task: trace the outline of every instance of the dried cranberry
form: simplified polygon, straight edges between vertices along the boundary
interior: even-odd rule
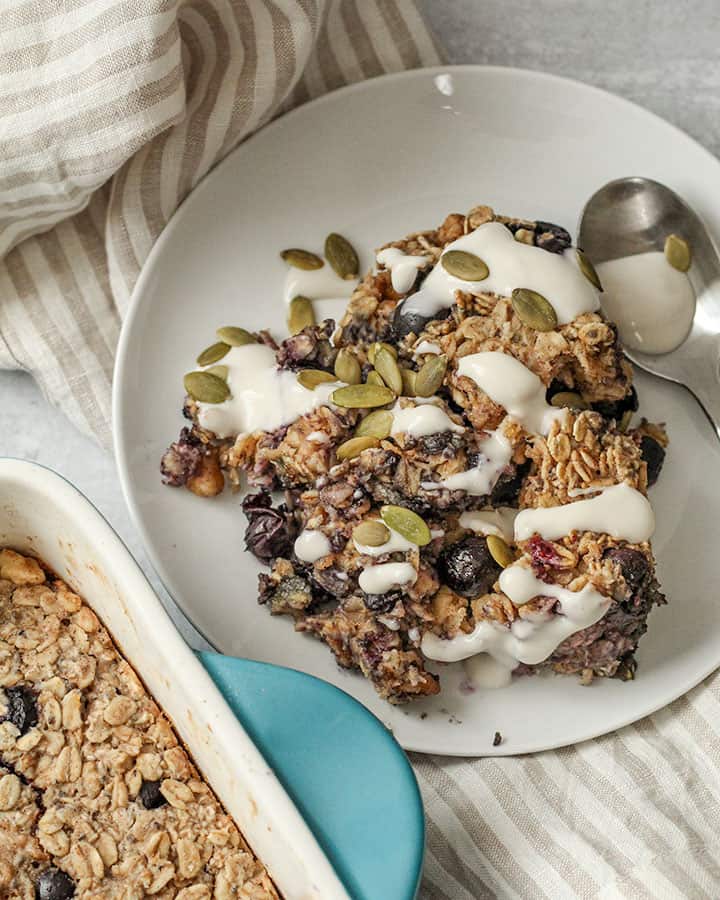
[[[624,413],[629,410],[633,412],[637,411],[638,407],[638,397],[634,385],[625,397],[617,401],[600,401],[592,404],[592,408],[606,418],[619,421]]]
[[[7,710],[2,721],[8,721],[17,727],[21,736],[38,723],[38,712],[35,692],[27,685],[4,688],[7,700]]]
[[[637,550],[627,547],[609,549],[605,554],[605,558],[610,559],[618,564],[623,577],[631,592],[636,593],[648,575],[649,565],[648,561],[644,554]]]
[[[35,887],[35,894],[36,900],[67,900],[75,895],[75,885],[72,879],[63,871],[53,866],[43,871],[39,877]]]
[[[147,809],[155,809],[164,805],[167,801],[160,790],[161,780],[143,780],[138,793],[138,798],[142,805]]]
[[[553,544],[543,539],[536,534],[528,541],[528,548],[531,559],[532,568],[537,576],[541,579],[547,577],[554,568],[559,565],[562,561]]]
[[[183,486],[196,472],[201,462],[204,451],[202,443],[189,428],[183,428],[177,441],[171,444],[161,459],[160,469],[163,483],[172,486]]]
[[[486,540],[481,537],[473,535],[464,538],[441,552],[437,564],[440,576],[444,583],[458,593],[470,598],[476,597],[489,592],[500,573],[500,568],[488,550]]]
[[[646,464],[648,486],[655,484],[660,474],[665,459],[666,451],[658,441],[648,435],[643,435],[640,442],[641,455]]]

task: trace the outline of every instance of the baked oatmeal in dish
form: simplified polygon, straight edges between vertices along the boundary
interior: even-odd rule
[[[632,419],[639,402],[615,327],[599,310],[601,285],[595,270],[564,229],[551,223],[509,218],[483,206],[450,216],[435,230],[419,232],[380,248],[373,269],[358,282],[357,254],[340,235],[329,236],[323,257],[296,248],[282,253],[290,266],[289,337],[277,345],[270,335],[224,326],[185,379],[187,425],[160,461],[163,481],[205,497],[245,486],[246,548],[269,568],[259,578],[259,598],[272,614],[292,616],[297,630],[314,634],[329,646],[341,666],[359,670],[393,704],[438,693],[443,663],[465,660],[470,679],[490,687],[545,669],[590,681],[596,676],[633,678],[636,649],[652,606],[663,603],[650,542],[655,522],[646,491],[661,472],[667,441],[663,426]],[[310,292],[324,268],[355,286],[342,319],[315,322],[311,296],[293,293],[302,285]]]
[[[163,712],[159,709],[92,610],[70,588],[36,560],[5,549],[0,551],[0,897],[10,900],[133,900],[148,897],[182,900],[269,900],[278,896],[267,873],[249,849],[235,825],[194,766]]]

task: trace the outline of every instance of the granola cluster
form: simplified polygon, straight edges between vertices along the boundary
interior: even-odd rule
[[[169,722],[120,653],[92,610],[60,580],[34,560],[6,549],[0,551],[0,896],[20,900],[79,898],[83,900],[134,900],[145,896],[181,900],[221,900],[277,898],[270,878],[187,755]]]
[[[406,432],[369,428],[369,417],[378,411],[326,404],[273,432],[256,432],[221,441],[200,427],[192,399],[186,402],[186,414],[194,423],[168,451],[183,460],[193,453],[187,445],[195,440],[233,488],[240,485],[242,472],[255,493],[245,499],[247,548],[271,569],[260,577],[259,599],[272,613],[292,616],[297,630],[314,634],[327,643],[341,666],[360,670],[389,702],[401,702],[439,692],[439,679],[421,651],[423,634],[449,639],[472,632],[485,621],[509,628],[518,619],[536,620],[556,614],[559,605],[552,596],[539,596],[517,607],[498,587],[502,564],[491,551],[486,532],[475,533],[466,515],[484,510],[559,506],[623,482],[644,494],[660,473],[667,441],[663,427],[645,422],[629,427],[638,403],[629,364],[624,359],[615,326],[599,312],[586,312],[549,330],[538,330],[519,315],[510,298],[477,290],[455,292],[454,303],[428,317],[404,306],[403,299],[418,289],[448,244],[488,222],[501,222],[517,240],[559,254],[572,246],[568,231],[551,223],[508,218],[480,205],[464,215],[451,213],[437,229],[413,234],[386,246],[423,259],[411,292],[397,293],[387,268],[371,271],[360,281],[335,332],[328,321],[288,338],[276,352],[280,370],[312,369],[331,376],[339,349],[354,354],[364,383],[384,384],[378,356],[383,346],[393,357],[404,388],[384,409],[393,415],[432,402],[449,426],[419,437]],[[515,674],[528,674],[543,667],[591,680],[593,676],[633,677],[635,651],[652,605],[663,602],[649,543],[635,544],[590,532],[576,532],[553,542],[534,537],[505,548],[510,558],[522,559],[539,579],[577,591],[589,584],[612,601],[601,621],[570,636],[537,666],[519,665]],[[465,356],[490,351],[511,355],[541,381],[548,403],[566,411],[544,436],[527,431],[458,368]],[[386,505],[399,506],[422,517],[432,537],[421,546],[390,546],[386,553],[365,553],[353,537],[358,524],[381,519]],[[484,441],[499,428],[510,448],[508,462],[483,495],[454,478],[483,463]],[[361,576],[368,565],[409,564],[415,572],[413,581],[375,594],[362,587]],[[433,397],[417,396],[414,387],[431,358],[446,361]],[[323,535],[327,551],[311,562],[296,555],[295,538],[307,531]],[[201,463],[183,482],[197,494],[192,480],[202,473]],[[284,490],[284,503],[273,506],[270,491]],[[366,442],[346,451],[360,435]]]

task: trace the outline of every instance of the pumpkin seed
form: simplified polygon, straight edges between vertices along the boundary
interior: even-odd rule
[[[595,267],[583,251],[576,247],[576,254],[579,267],[582,273],[594,286],[598,291],[603,292],[603,288]]]
[[[217,377],[222,379],[223,381],[227,381],[228,373],[228,366],[224,365],[215,365],[203,370]]]
[[[670,234],[666,239],[664,247],[664,253],[669,264],[674,268],[682,272],[687,272],[691,264],[692,255],[691,248],[688,242],[676,234]]]
[[[361,366],[354,354],[346,348],[342,348],[339,352],[336,358],[334,368],[335,374],[338,380],[350,384],[357,384],[361,382],[362,377]]]
[[[211,364],[217,362],[225,356],[230,349],[229,345],[223,342],[216,342],[208,347],[199,354],[196,361],[199,366],[206,366]]]
[[[392,355],[394,359],[398,359],[398,353],[396,348],[390,344],[385,342],[376,342],[371,344],[367,351],[368,360],[372,366],[375,364],[375,357],[376,353],[379,348],[384,348]]]
[[[375,370],[371,370],[368,374],[366,380],[366,384],[374,385],[382,387],[386,387],[385,383],[379,373]]]
[[[495,561],[504,569],[511,565],[515,561],[515,557],[511,549],[503,539],[497,535],[491,534],[486,537],[487,548]]]
[[[346,408],[370,408],[383,406],[393,401],[396,395],[387,387],[368,383],[364,384],[350,385],[334,390],[330,398],[331,402],[338,406]]]
[[[370,547],[379,547],[386,543],[390,537],[390,531],[381,521],[375,520],[365,520],[357,525],[352,532],[354,540],[358,544]]]
[[[415,389],[417,396],[426,398],[434,395],[442,385],[447,368],[447,358],[444,354],[428,358],[418,372],[415,381]]]
[[[226,381],[207,371],[193,371],[184,376],[184,386],[187,393],[196,401],[214,404],[223,403],[230,395],[230,391]]]
[[[242,346],[253,343],[257,343],[256,339],[250,332],[243,328],[232,326],[225,326],[217,329],[216,333],[220,340],[231,347],[238,346]]]
[[[450,250],[443,253],[440,260],[444,269],[451,275],[464,281],[477,282],[485,280],[489,275],[489,268],[482,259],[474,254],[461,250]]]
[[[519,319],[527,326],[539,332],[547,332],[553,330],[557,325],[557,316],[554,309],[548,300],[536,291],[524,288],[517,288],[512,291],[512,306]]]
[[[560,391],[553,395],[550,401],[551,405],[557,408],[567,408],[584,410],[589,409],[589,405],[584,400],[581,395],[575,392],[565,391]]]
[[[315,325],[316,321],[311,300],[301,295],[298,295],[292,299],[290,303],[287,322],[289,331],[293,335],[297,334],[307,327]]]
[[[355,431],[355,436],[359,437],[370,436],[374,437],[380,440],[387,438],[391,432],[393,421],[393,416],[391,412],[387,410],[375,410],[363,418],[360,422]]]
[[[326,238],[324,250],[327,261],[340,278],[347,280],[356,278],[359,270],[359,260],[356,252],[348,240],[338,233],[331,233]]]
[[[376,352],[375,357],[375,368],[387,386],[397,395],[401,395],[403,388],[402,376],[398,365],[394,357],[385,347],[381,346]]]
[[[414,397],[417,395],[416,388],[417,372],[413,370],[405,368],[400,369],[402,379],[403,389],[402,394],[407,397]]]
[[[333,382],[336,380],[334,375],[323,370],[311,369],[304,369],[299,372],[297,376],[298,383],[309,390],[315,390],[319,384]]]
[[[419,546],[426,546],[432,539],[429,527],[421,517],[413,511],[404,507],[393,505],[386,505],[381,508],[381,518],[388,527],[401,535],[407,540]]]
[[[360,455],[364,450],[379,446],[379,440],[372,436],[356,436],[345,441],[337,448],[336,455],[338,460],[345,460],[354,458]]]
[[[618,431],[623,434],[627,432],[629,426],[632,418],[633,412],[629,409],[624,411],[618,426]]]
[[[323,260],[315,254],[305,250],[296,248],[291,248],[282,251],[280,255],[285,262],[294,267],[304,270],[316,270],[322,268],[324,264]]]

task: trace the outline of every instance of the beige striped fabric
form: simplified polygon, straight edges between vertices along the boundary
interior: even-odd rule
[[[201,177],[237,143],[280,112],[342,84],[390,71],[436,63],[438,54],[411,0],[63,0],[0,0],[0,367],[32,371],[51,401],[62,406],[79,428],[108,444],[112,363],[121,321],[140,268],[168,218]],[[720,842],[717,825],[720,796],[720,677],[716,676],[663,711],[614,735],[565,749],[522,758],[468,760],[413,756],[427,810],[427,858],[421,900],[475,900],[481,898],[610,900],[614,898],[673,900],[720,899]]]

